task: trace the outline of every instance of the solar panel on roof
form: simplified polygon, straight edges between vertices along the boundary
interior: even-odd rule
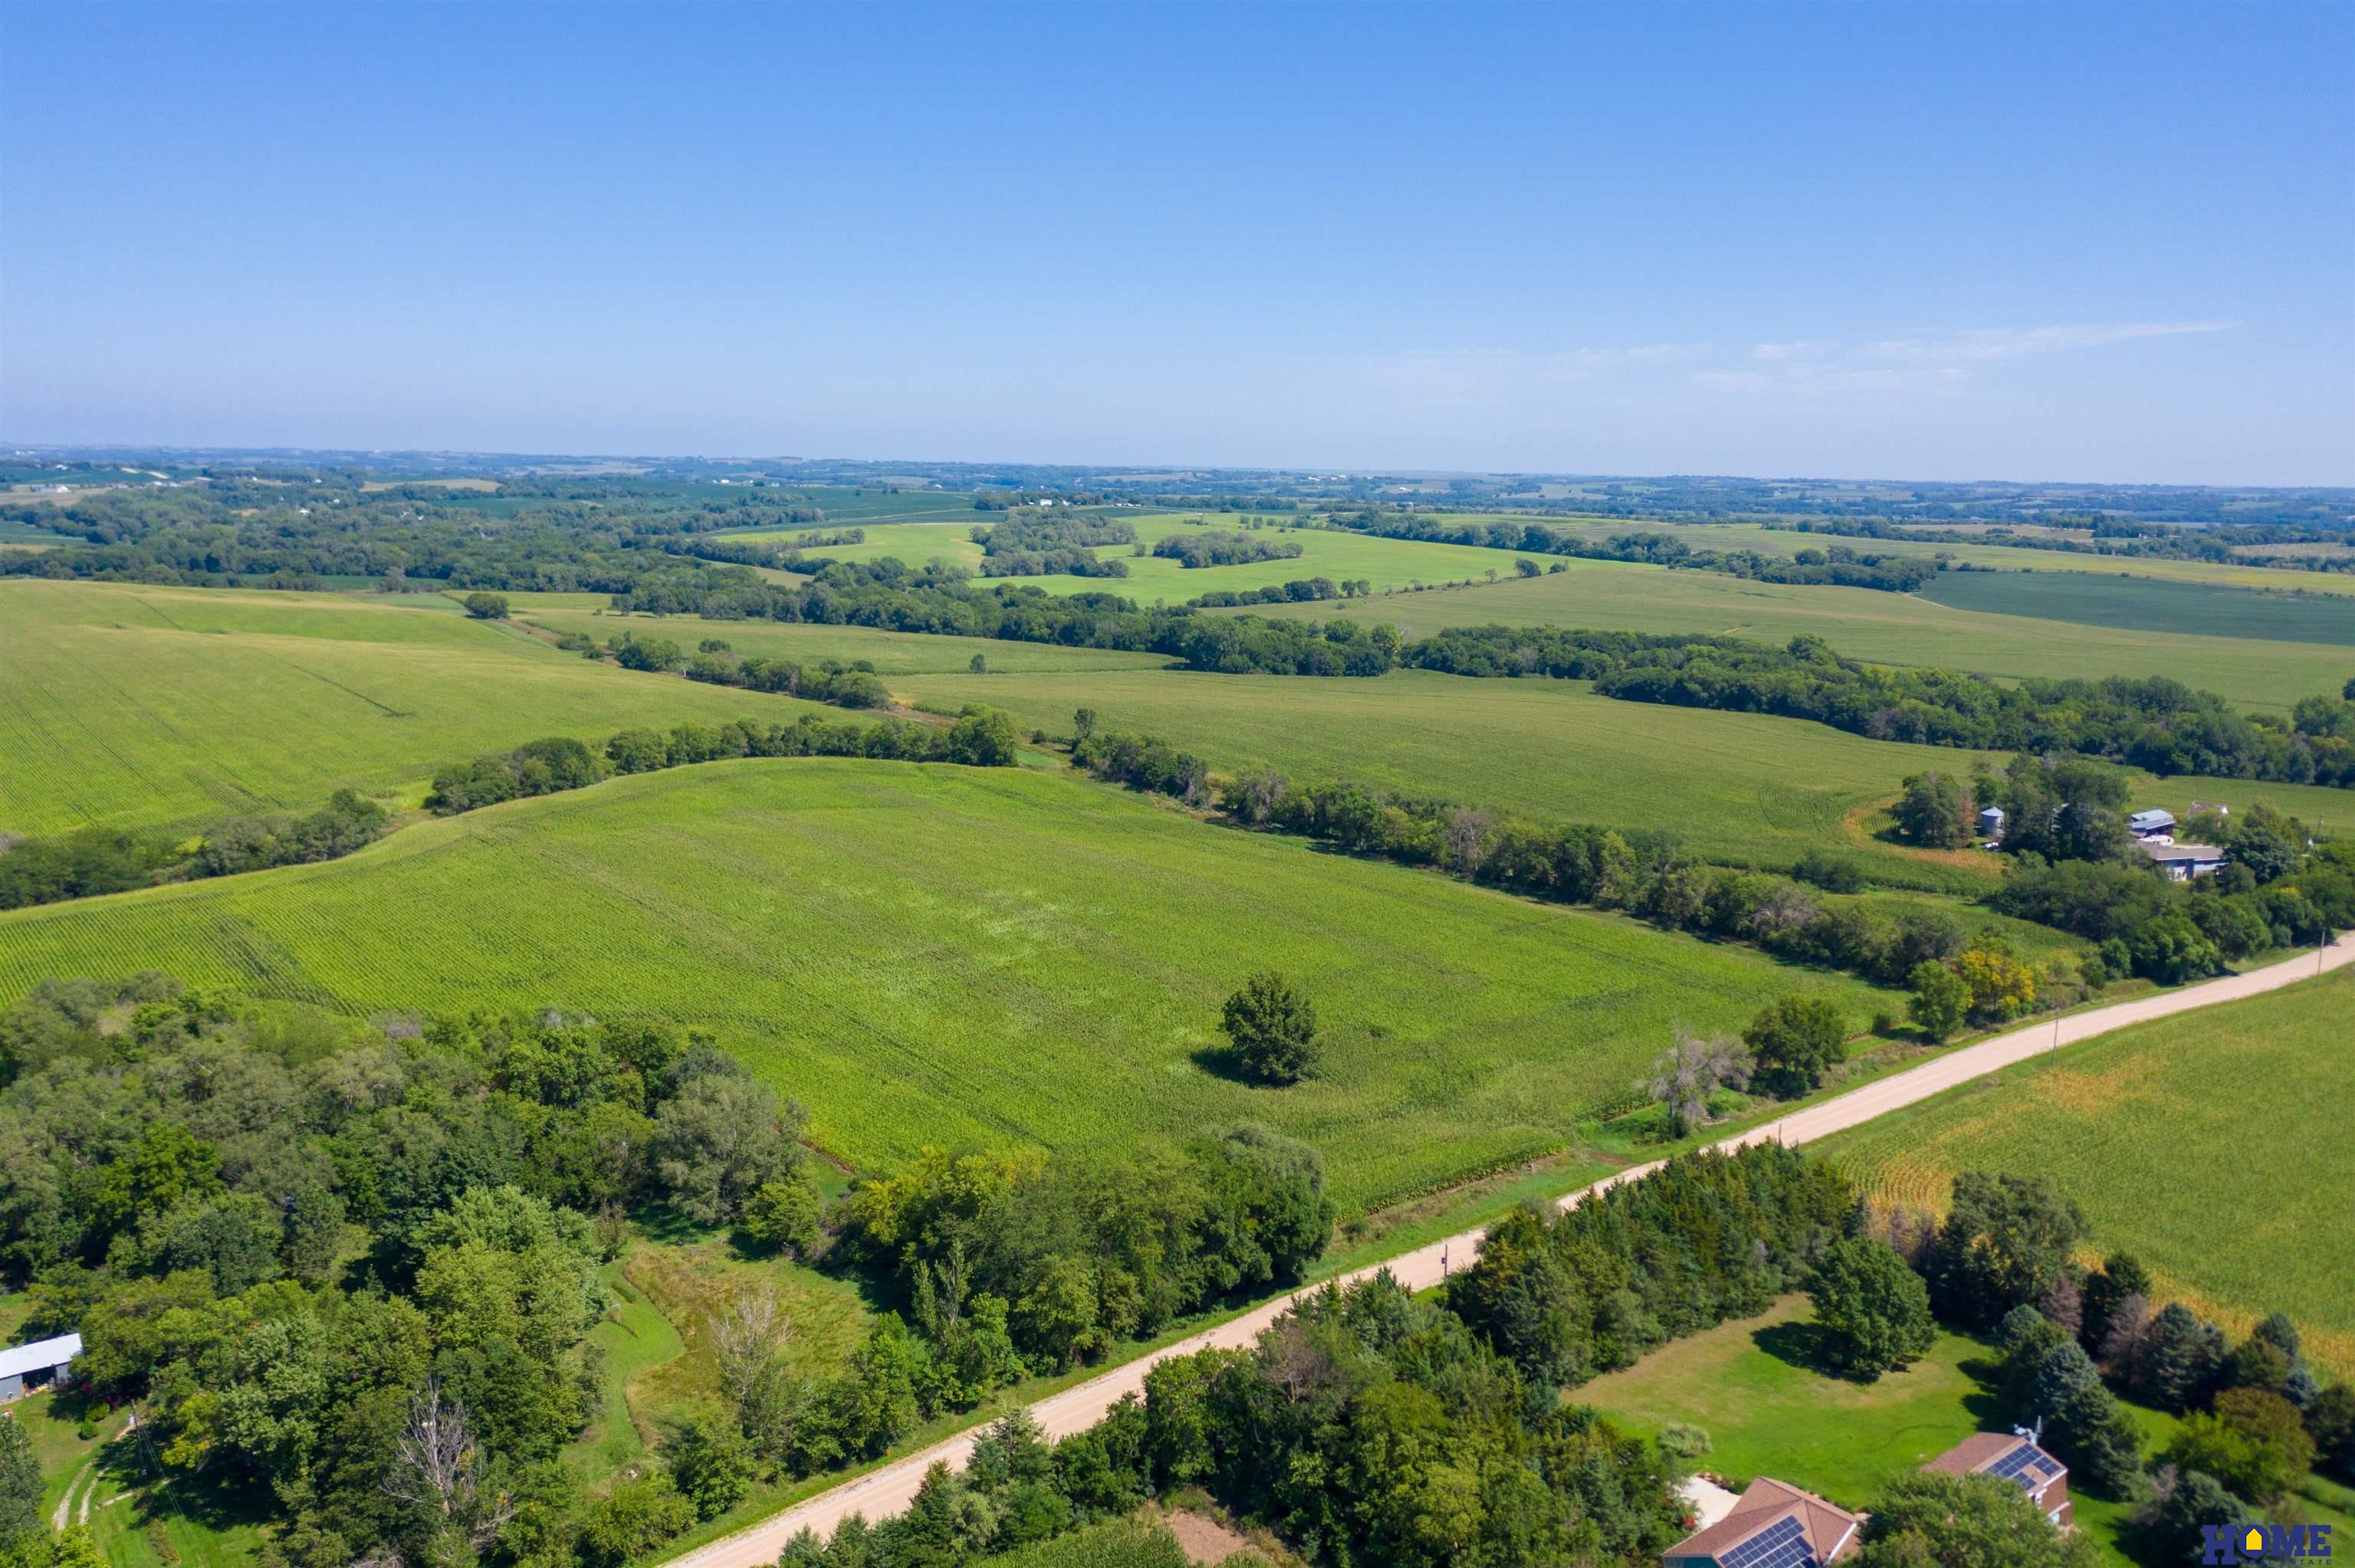
[[[1797,1517],[1785,1517],[1717,1557],[1721,1568],[1814,1568],[1815,1558],[1806,1540],[1804,1529]]]
[[[2051,1474],[2057,1472],[2057,1467],[2033,1445],[2022,1444],[1984,1472],[1998,1478],[2014,1480],[2032,1493]]]

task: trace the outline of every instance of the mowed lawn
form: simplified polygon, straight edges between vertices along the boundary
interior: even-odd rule
[[[1857,1028],[1892,998],[1853,980],[1597,915],[1530,904],[1447,879],[1203,823],[1102,785],[1022,770],[801,758],[713,764],[628,779],[410,829],[346,860],[0,915],[0,1002],[48,977],[156,970],[354,1012],[547,1005],[706,1028],[813,1109],[815,1141],[858,1165],[903,1160],[926,1144],[1081,1146],[1249,1119],[1273,1125],[1324,1150],[1342,1203],[1360,1207],[1561,1147],[1582,1115],[1626,1092],[1669,1041],[1672,1024],[1737,1029],[1766,1001],[1794,990],[1836,998]],[[1326,1076],[1285,1091],[1245,1086],[1214,1070],[1220,1001],[1256,969],[1284,971],[1315,999],[1329,1047]]]
[[[735,719],[788,723],[816,705],[593,664],[516,631],[467,619],[447,600],[69,583],[18,578],[0,581],[0,832],[47,833],[83,826],[197,825],[234,811],[316,809],[336,788],[419,797],[435,765],[557,733],[597,740],[625,727]]]
[[[1571,1400],[1593,1405],[1626,1429],[1652,1437],[1671,1423],[1698,1425],[1713,1445],[1697,1465],[1741,1488],[1763,1473],[1804,1488],[1853,1510],[1868,1508],[1880,1489],[1977,1431],[2003,1429],[1994,1392],[1982,1379],[1991,1375],[1996,1353],[1977,1340],[1942,1330],[1929,1352],[1909,1367],[1867,1385],[1817,1372],[1808,1354],[1813,1316],[1805,1298],[1793,1295],[1759,1318],[1734,1321],[1662,1348],[1630,1368],[1603,1376],[1571,1392]],[[2120,1542],[2130,1505],[2097,1497],[2073,1484],[2076,1522],[2115,1563],[2130,1562]],[[2170,1438],[2177,1423],[2162,1413],[2129,1406],[2155,1449]]]
[[[1461,588],[1388,595],[1358,601],[1262,607],[1252,613],[1320,620],[1340,616],[1370,623],[1389,621],[1409,636],[1427,636],[1447,627],[1495,624],[1724,634],[1778,644],[1799,633],[1822,637],[1843,656],[1886,663],[1959,668],[2002,678],[2165,675],[2217,693],[2245,708],[2286,711],[2302,695],[2337,694],[2355,669],[2347,649],[2325,644],[2216,636],[2186,637],[2159,630],[2073,624],[2069,621],[1949,608],[1923,598],[1861,588],[1772,584],[1716,573],[1631,563],[1572,560],[1562,573]]]
[[[1213,513],[1173,514],[1111,513],[1105,517],[1133,522],[1139,542],[1148,546],[1176,534],[1242,531],[1254,539],[1300,544],[1303,553],[1297,557],[1220,567],[1188,568],[1173,558],[1134,555],[1135,545],[1098,546],[1098,558],[1119,558],[1130,568],[1126,578],[1047,577],[977,579],[985,586],[999,582],[1036,586],[1057,595],[1085,591],[1112,591],[1147,606],[1161,599],[1175,606],[1212,591],[1240,591],[1324,576],[1336,581],[1367,579],[1376,591],[1413,584],[1486,579],[1488,573],[1511,574],[1512,556],[1483,547],[1389,539],[1321,526],[1244,530],[1242,515]],[[862,545],[818,547],[809,555],[853,562],[891,557],[920,567],[937,556],[979,573],[985,556],[969,531],[1002,520],[1003,514],[974,514],[966,522],[870,527]],[[721,535],[728,538],[780,538],[805,529]]]
[[[2100,1251],[2121,1247],[2138,1255],[2175,1297],[2240,1332],[2275,1308],[2297,1320],[2311,1355],[2350,1376],[2355,1370],[2355,1164],[2346,1158],[2350,1127],[2355,1127],[2355,971],[2341,969],[2317,982],[2122,1031],[1977,1083],[1828,1140],[1825,1150],[1880,1202],[1942,1209],[1955,1172],[1983,1169],[2047,1176],[2085,1210]]]

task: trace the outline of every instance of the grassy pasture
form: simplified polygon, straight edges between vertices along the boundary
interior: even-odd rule
[[[1060,576],[987,580],[1040,587],[1052,594],[1110,590],[1147,606],[1159,599],[1176,605],[1212,591],[1241,591],[1318,577],[1369,580],[1377,591],[1423,582],[1485,579],[1487,571],[1512,572],[1511,555],[1474,546],[1384,539],[1344,531],[1312,527],[1284,530],[1270,526],[1254,536],[1302,545],[1301,556],[1244,565],[1188,568],[1173,558],[1133,556],[1134,546],[1106,546],[1093,552],[1101,558],[1121,558],[1130,568],[1126,579]],[[972,525],[1001,520],[1003,514],[969,513],[954,523],[911,524],[871,535],[863,545],[824,547],[810,554],[850,562],[893,557],[917,567],[937,556],[978,571],[984,556],[969,535]],[[1233,514],[1150,514],[1131,515],[1140,541],[1147,545],[1186,532],[1238,531],[1241,523]],[[805,530],[791,529],[722,535],[730,538],[773,538]],[[1205,526],[1188,522],[1192,515],[1206,518]]]
[[[2355,973],[2343,969],[2317,982],[2104,1036],[1881,1118],[1828,1141],[1828,1152],[1881,1202],[1941,1208],[1954,1173],[1970,1168],[2048,1175],[2083,1207],[2102,1250],[2122,1247],[2140,1255],[2171,1295],[2240,1331],[2275,1308],[2298,1320],[2311,1357],[2355,1376],[2355,1170],[2341,1155],[2355,1107],[2347,1071],[2348,1016],[2355,1002]]]
[[[1320,620],[1339,617],[1394,624],[1410,636],[1426,636],[1446,627],[1493,624],[1583,627],[1669,633],[1692,631],[1730,634],[1776,644],[1800,633],[1820,636],[1845,656],[1889,663],[1960,668],[2000,678],[2166,674],[2252,709],[2286,710],[2300,695],[2338,694],[2355,666],[2344,649],[2313,643],[2210,636],[2189,639],[2162,631],[2091,626],[1950,608],[1919,597],[1849,588],[1769,584],[1719,574],[1633,563],[1572,561],[1564,573],[1463,588],[1379,597],[1352,603],[1260,607],[1257,613]]]
[[[416,796],[436,764],[556,733],[597,738],[628,726],[744,717],[787,722],[815,705],[591,664],[513,630],[424,608],[394,599],[17,580],[0,581],[0,831],[43,833],[94,823],[131,826],[195,823],[234,810],[316,808],[336,788]]]
[[[1923,588],[1921,597],[1948,608],[2120,629],[2216,637],[2260,636],[2276,641],[2355,646],[2355,598],[2343,593],[2289,594],[2132,576],[2041,571],[1941,573]]]
[[[1974,1339],[1941,1330],[1929,1353],[1906,1369],[1866,1385],[1824,1374],[1808,1362],[1811,1312],[1805,1298],[1794,1295],[1756,1319],[1733,1321],[1657,1350],[1633,1367],[1602,1376],[1572,1392],[1571,1399],[1594,1405],[1625,1427],[1650,1437],[1677,1422],[1700,1425],[1713,1441],[1699,1466],[1742,1487],[1762,1473],[1806,1488],[1853,1510],[1868,1506],[1879,1489],[1978,1430],[1997,1430],[1995,1390],[1981,1379],[1991,1373],[1996,1353]],[[2099,1545],[2105,1561],[2121,1564],[2133,1561],[2122,1548],[2123,1526],[2133,1509],[2072,1485],[2075,1523]],[[2164,1444],[2178,1424],[2164,1413],[2129,1405],[2156,1447]]]
[[[1359,1208],[1562,1147],[1582,1115],[1624,1092],[1665,1045],[1672,1022],[1738,1028],[1767,1000],[1794,990],[1833,996],[1858,1025],[1891,998],[1859,982],[1592,914],[1532,905],[1433,875],[1326,853],[1293,841],[1212,828],[1118,790],[1027,771],[808,759],[724,763],[624,779],[412,828],[343,861],[0,915],[0,1001],[52,975],[109,975],[145,968],[352,1012],[550,1004],[701,1026],[813,1109],[815,1141],[855,1164],[901,1160],[927,1143],[1073,1146],[1252,1118],[1311,1140],[1327,1153],[1339,1202]],[[1250,1088],[1214,1071],[1218,1005],[1248,971],[1269,966],[1293,975],[1317,1001],[1329,1044],[1327,1076],[1289,1091]]]

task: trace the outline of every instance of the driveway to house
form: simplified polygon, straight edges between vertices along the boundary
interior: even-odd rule
[[[1725,1151],[1768,1140],[1796,1145],[1841,1131],[2048,1051],[2177,1013],[2262,994],[2355,962],[2355,931],[2326,948],[2251,971],[2030,1025],[1939,1055],[1919,1065],[1722,1140],[1712,1146]],[[674,1568],[767,1568],[793,1535],[806,1527],[823,1540],[848,1515],[861,1512],[871,1521],[896,1514],[911,1501],[932,1463],[960,1470],[970,1456],[977,1428],[875,1469],[676,1559]],[[1123,1397],[1142,1393],[1146,1373],[1160,1361],[1209,1349],[1247,1347],[1293,1303],[1287,1296],[1033,1404],[1028,1411],[1049,1438],[1060,1438],[1092,1427]],[[1337,1278],[1345,1285],[1385,1269],[1411,1289],[1438,1285],[1449,1268],[1476,1258],[1484,1231],[1476,1228]],[[1562,1208],[1659,1168],[1657,1160],[1625,1170],[1558,1200]]]

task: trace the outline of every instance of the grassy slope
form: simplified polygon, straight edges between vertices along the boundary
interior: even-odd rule
[[[1534,906],[1428,874],[1321,853],[1296,842],[1208,827],[1110,789],[1023,771],[804,759],[718,764],[631,779],[412,829],[345,861],[0,915],[0,999],[47,977],[150,969],[366,1012],[559,1003],[603,1015],[651,1015],[704,1026],[813,1108],[818,1142],[858,1163],[905,1158],[922,1145],[1036,1140],[1060,1146],[1253,1118],[1313,1140],[1327,1153],[1342,1202],[1359,1206],[1561,1146],[1583,1111],[1625,1092],[1681,1020],[1704,1028],[1737,1026],[1770,998],[1794,989],[1836,996],[1859,1025],[1887,996],[1856,982],[1602,916]],[[1249,970],[1284,969],[1317,999],[1330,1046],[1327,1076],[1290,1091],[1251,1089],[1206,1070],[1220,1002]]]
[[[1792,1297],[1760,1318],[1731,1323],[1660,1349],[1636,1365],[1581,1386],[1570,1397],[1596,1406],[1632,1430],[1649,1436],[1678,1421],[1701,1425],[1713,1442],[1700,1467],[1742,1486],[1761,1473],[1806,1488],[1851,1509],[1864,1509],[1885,1482],[1909,1473],[1977,1430],[2000,1430],[1991,1393],[1977,1374],[1987,1372],[1993,1352],[1971,1339],[1942,1330],[1930,1352],[1912,1366],[1866,1385],[1825,1375],[1807,1366],[1805,1347],[1810,1314],[1804,1298]],[[2118,1537],[2129,1508],[2072,1487],[2076,1522],[2094,1539],[2111,1563],[2126,1563]],[[2132,1407],[2157,1446],[2171,1434],[2175,1423],[2162,1413]]]
[[[991,671],[1047,673],[1157,669],[1171,662],[1164,655],[918,633],[901,633],[852,626],[814,626],[765,621],[713,622],[693,616],[621,615],[605,609],[606,595],[517,594],[509,596],[515,617],[557,631],[576,631],[605,641],[626,631],[641,638],[665,638],[692,652],[706,639],[725,640],[738,654],[783,657],[811,665],[830,659],[846,663],[866,660],[882,675],[966,672],[974,656],[983,656]]]
[[[2352,663],[2346,650],[2325,645],[2122,630],[1950,609],[1913,596],[1859,588],[1775,585],[1712,573],[1627,563],[1573,561],[1563,573],[1476,588],[1380,597],[1353,603],[1263,607],[1260,613],[1317,620],[1343,616],[1369,622],[1390,621],[1410,636],[1428,635],[1449,626],[1494,624],[1587,627],[1668,633],[1693,631],[1731,634],[1776,643],[1801,633],[1821,636],[1844,656],[1891,663],[1949,666],[2007,678],[2166,674],[2251,708],[2285,710],[2301,695],[2338,693]]]
[[[633,726],[747,717],[784,723],[815,705],[593,665],[519,633],[465,619],[442,599],[409,604],[371,599],[8,579],[0,585],[0,831],[41,833],[97,822],[125,826],[197,823],[236,810],[316,808],[337,787],[419,797],[433,765],[557,733],[595,739]]]
[[[1272,765],[1306,779],[1352,777],[1410,794],[1444,796],[1543,818],[1672,830],[1710,856],[1787,866],[1813,848],[1832,846],[1878,863],[1888,875],[1945,875],[1945,867],[1842,828],[1848,813],[1896,792],[1904,774],[1925,768],[1968,768],[1966,754],[1870,741],[1805,722],[1599,699],[1581,682],[1469,680],[1423,672],[1399,672],[1378,680],[1323,680],[1142,672],[1072,676],[954,674],[892,680],[891,686],[920,702],[952,709],[969,700],[1006,705],[1022,726],[1068,734],[1075,707],[1093,706],[1102,728],[1155,733],[1201,754],[1224,771]]]
[[[1929,768],[1967,773],[1974,753],[1869,740],[1812,722],[1595,698],[1584,683],[1473,679],[1403,671],[1375,680],[1230,676],[1148,671],[1058,675],[946,673],[890,680],[896,693],[949,712],[975,700],[1008,707],[1021,726],[1068,735],[1074,708],[1093,706],[1103,728],[1157,733],[1227,770],[1270,765],[1306,779],[1352,777],[1415,795],[1439,795],[1545,819],[1672,830],[1709,857],[1785,867],[1813,848],[1851,853],[1894,885],[1973,889],[1998,874],[1991,855],[1929,856],[1876,840],[1873,803],[1894,796],[1904,775]],[[2335,832],[2355,830],[2355,793],[2236,780],[2142,779],[2135,800],[2184,811],[2195,798],[2241,808],[2262,798]]]
[[[2240,1330],[2277,1308],[2298,1320],[2313,1356],[2355,1375],[2355,1169],[2337,1155],[2355,1118],[2355,1093],[2347,1075],[2347,1019],[2355,1003],[2355,971],[2339,970],[2319,982],[2121,1032],[1967,1086],[1831,1139],[1828,1150],[1881,1201],[1939,1208],[1954,1172],[1970,1168],[2049,1175],[2084,1208],[2101,1248],[2123,1247],[2141,1256],[2173,1296]]]
[[[1339,530],[1266,528],[1252,536],[1302,545],[1301,556],[1245,565],[1188,568],[1173,558],[1133,556],[1134,546],[1101,546],[1098,556],[1123,559],[1130,569],[1127,578],[1048,577],[995,579],[1036,586],[1056,595],[1092,590],[1115,592],[1146,605],[1160,598],[1178,605],[1207,592],[1243,590],[1324,576],[1338,580],[1365,578],[1380,589],[1423,582],[1483,579],[1488,571],[1511,572],[1511,556],[1481,547],[1382,539]],[[969,535],[973,521],[870,530],[864,545],[824,547],[811,554],[850,562],[891,557],[920,566],[937,555],[978,571],[984,556]],[[1131,516],[1140,541],[1148,545],[1173,535],[1210,530],[1231,533],[1241,528],[1238,516],[1195,514],[1208,520],[1199,527],[1175,514]],[[777,537],[771,532],[726,537]]]

